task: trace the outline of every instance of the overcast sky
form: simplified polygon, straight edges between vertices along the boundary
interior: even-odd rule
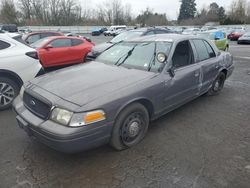
[[[176,19],[177,17],[180,5],[180,4],[179,0],[122,0],[122,1],[124,5],[127,3],[131,4],[134,16],[140,13],[141,11],[146,9],[146,7],[148,7],[152,8],[155,12],[162,13],[166,13],[169,19]],[[221,6],[223,6],[227,9],[229,5],[230,5],[232,0],[196,0],[197,6],[198,9],[204,6],[206,6],[213,2],[215,2]],[[89,6],[94,7],[104,1],[105,0],[83,0],[86,2],[83,4],[87,4]]]

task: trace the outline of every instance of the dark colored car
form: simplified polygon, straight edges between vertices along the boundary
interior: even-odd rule
[[[32,32],[25,35],[23,35],[23,39],[27,44],[31,44],[43,38],[54,36],[64,36],[64,34],[60,32],[44,31],[40,32]]]
[[[243,30],[235,30],[231,32],[228,36],[228,39],[232,40],[233,42],[233,40],[237,41],[239,38],[245,34],[245,30],[241,29]]]
[[[127,40],[133,39],[138,37],[150,35],[161,34],[171,33],[171,31],[166,29],[160,28],[143,28],[139,29],[131,30],[123,32],[117,36],[112,39],[111,41],[97,45],[94,48],[93,46],[92,52],[89,53],[87,57],[87,61],[89,61],[93,60],[104,51],[113,45],[122,41]]]
[[[178,35],[153,35],[119,43],[102,53],[95,61],[80,66],[76,66],[45,75],[25,84],[20,95],[15,99],[13,107],[17,114],[16,118],[20,127],[24,129],[28,134],[36,138],[43,143],[57,150],[64,152],[77,152],[109,143],[117,150],[122,150],[138,144],[146,134],[150,121],[155,119],[204,94],[215,95],[222,90],[225,80],[232,74],[234,67],[231,55],[227,52],[220,52],[213,43],[207,39],[197,37]]]
[[[104,32],[108,30],[108,29],[104,27],[100,29],[96,29],[92,30],[91,35],[94,36],[98,36],[102,34]]]
[[[18,32],[18,28],[17,27],[15,24],[3,24],[1,25],[0,23],[0,30],[9,32],[13,33],[14,32]]]

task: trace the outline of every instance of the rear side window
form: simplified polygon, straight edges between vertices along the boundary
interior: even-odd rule
[[[70,47],[71,45],[71,40],[69,39],[57,39],[55,40],[50,43],[54,48],[65,47]]]
[[[10,44],[0,40],[0,50],[6,49],[10,47],[11,45]]]
[[[77,46],[83,44],[83,41],[79,39],[71,39],[72,43],[72,46]]]
[[[210,58],[216,57],[215,53],[213,49],[210,44],[206,41],[204,41],[205,45],[207,48],[209,55]]]
[[[198,56],[198,61],[203,61],[210,58],[207,48],[203,40],[197,39],[195,40],[193,40],[193,42],[195,46]]]

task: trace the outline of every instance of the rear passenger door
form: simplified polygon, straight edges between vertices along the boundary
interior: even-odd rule
[[[216,54],[212,47],[206,40],[200,39],[194,39],[196,40],[192,40],[192,42],[196,50],[195,49],[196,54],[195,59],[196,63],[200,64],[200,65],[202,72],[202,83],[201,88],[200,90],[201,94],[206,92],[212,84],[216,77],[218,73],[219,65],[219,61],[217,57],[216,58]]]

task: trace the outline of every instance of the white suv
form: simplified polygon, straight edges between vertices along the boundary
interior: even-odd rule
[[[4,33],[0,35],[0,110],[6,109],[10,107],[14,98],[18,95],[22,85],[29,80],[32,79],[43,72],[43,70],[38,58],[36,50],[18,41],[20,38],[18,34],[12,34]]]

